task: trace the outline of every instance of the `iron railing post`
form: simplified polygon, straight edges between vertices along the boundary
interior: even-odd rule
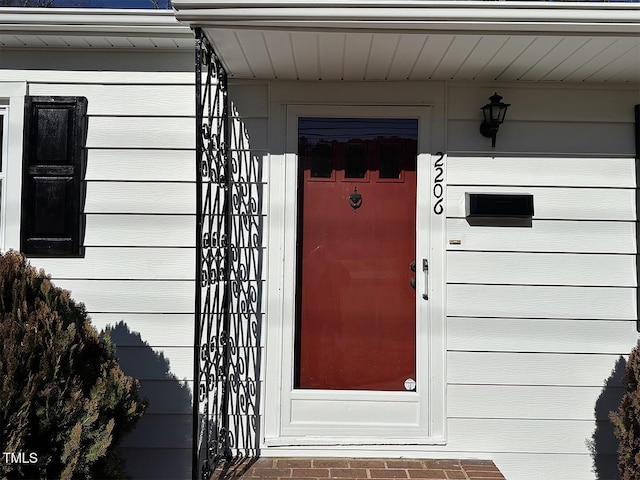
[[[261,327],[262,323],[262,157],[254,155],[248,142],[248,134],[235,115],[229,98],[227,73],[201,29],[196,29],[196,260],[194,375],[193,433],[194,437],[193,478],[210,480],[212,473],[224,463],[257,456],[259,424],[258,413]]]
[[[198,480],[200,476],[199,458],[200,454],[200,401],[199,385],[200,371],[202,282],[202,184],[201,165],[203,153],[202,128],[203,121],[201,105],[202,89],[202,32],[199,28],[195,30],[195,108],[196,126],[195,130],[196,160],[195,164],[196,170],[196,220],[195,243],[195,286],[194,331],[193,399],[192,452],[192,480]]]

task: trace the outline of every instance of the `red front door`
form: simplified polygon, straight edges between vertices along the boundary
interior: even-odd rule
[[[299,263],[298,282],[298,312],[296,338],[296,387],[304,389],[377,390],[402,391],[412,388],[412,382],[416,377],[415,294],[412,265],[415,260],[416,168],[418,122],[414,119],[336,118],[299,118],[298,127],[298,143],[300,163],[300,196],[298,244]]]

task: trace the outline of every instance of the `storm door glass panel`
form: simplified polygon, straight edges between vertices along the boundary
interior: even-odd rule
[[[352,118],[320,118],[302,117],[298,123],[298,150],[300,157],[300,203],[298,223],[298,254],[295,386],[300,389],[403,391],[414,388],[416,348],[415,324],[416,296],[412,284],[412,264],[415,260],[416,166],[418,127],[416,119]],[[331,145],[332,182],[318,181],[313,172],[313,151],[319,145]],[[375,180],[379,178],[395,178],[393,182]]]
[[[400,144],[396,143],[384,143],[380,145],[379,168],[379,178],[384,179],[396,179],[400,178],[401,169],[402,149]]]
[[[366,144],[363,142],[353,142],[346,144],[344,173],[345,171],[345,178],[358,178],[363,179],[366,177],[367,169],[367,159]]]
[[[332,175],[333,166],[332,161],[333,158],[332,145],[328,143],[319,143],[312,148],[311,153],[311,177],[316,178],[330,178]]]

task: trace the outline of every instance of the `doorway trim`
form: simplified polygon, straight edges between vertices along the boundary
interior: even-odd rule
[[[444,215],[433,208],[435,202],[433,182],[436,176],[433,162],[441,157],[430,152],[431,124],[431,105],[331,105],[291,104],[282,106],[280,122],[273,122],[270,128],[281,128],[284,138],[282,154],[271,154],[269,165],[269,266],[267,279],[270,293],[267,315],[264,422],[264,447],[351,445],[442,445],[446,443],[446,365],[444,246]],[[429,272],[423,272],[419,267],[416,276],[416,364],[418,388],[417,392],[390,392],[299,390],[293,389],[296,310],[296,245],[298,210],[298,180],[297,131],[298,117],[315,117],[417,118],[419,125],[417,172],[416,261],[420,268],[423,258],[429,261]],[[325,422],[314,415],[319,405],[329,405],[333,403],[341,405]],[[349,411],[362,414],[346,423],[344,414]],[[441,172],[439,182],[444,178],[444,167]],[[428,292],[428,300],[422,298]]]

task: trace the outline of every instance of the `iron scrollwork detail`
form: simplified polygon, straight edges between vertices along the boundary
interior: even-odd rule
[[[196,319],[194,373],[195,378],[194,397],[194,477],[208,480],[221,463],[257,456],[259,431],[258,382],[260,375],[260,340],[262,320],[262,242],[263,222],[262,209],[263,187],[261,158],[252,154],[248,141],[248,136],[230,102],[227,75],[213,48],[200,29],[196,29],[196,97],[197,213],[196,250],[197,258]]]

